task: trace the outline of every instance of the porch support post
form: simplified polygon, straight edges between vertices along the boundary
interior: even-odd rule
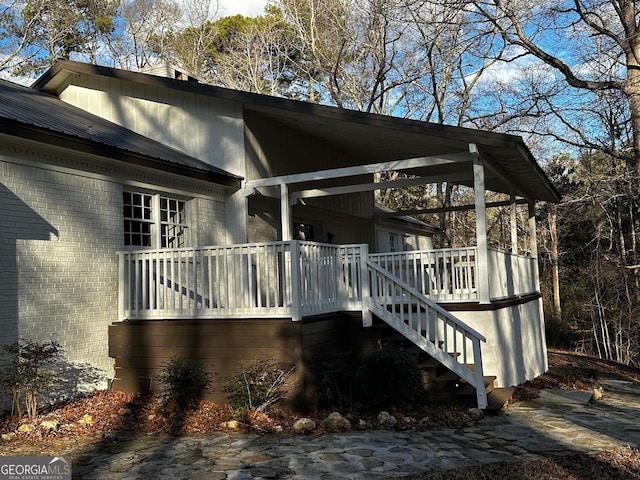
[[[302,311],[301,274],[300,245],[298,241],[290,241],[291,249],[291,263],[290,261],[291,269],[290,275],[291,281],[291,313],[292,321],[299,321],[302,317]]]
[[[490,303],[489,272],[487,237],[485,188],[484,163],[480,157],[476,144],[470,144],[469,148],[474,157],[473,167],[476,222],[477,256],[477,282],[478,298],[481,304],[485,304]]]
[[[513,190],[510,195],[511,201],[510,210],[511,242],[511,250],[514,255],[518,255],[518,246],[517,223],[517,205],[516,200],[515,193]]]
[[[532,260],[532,264],[534,279],[534,285],[537,291],[540,291],[538,258],[537,241],[537,236],[535,212],[535,204],[532,200],[528,205],[528,216],[530,243],[530,248]]]
[[[293,239],[292,230],[292,224],[291,207],[289,201],[289,196],[288,187],[286,183],[281,183],[280,186],[281,199],[280,203],[281,209],[281,231],[282,241],[289,241]]]
[[[368,267],[367,265],[369,254],[369,246],[363,243],[360,247],[360,290],[362,298],[362,317],[363,327],[372,327],[372,314],[370,309],[371,299],[371,287],[369,281]]]

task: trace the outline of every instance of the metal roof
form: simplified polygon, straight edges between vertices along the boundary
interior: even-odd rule
[[[454,153],[469,153],[470,144],[475,144],[485,164],[485,185],[488,190],[509,194],[514,192],[528,200],[559,201],[561,196],[534,158],[521,137],[517,136],[374,114],[227,89],[195,82],[189,82],[61,59],[34,83],[32,87],[50,93],[58,94],[79,74],[95,75],[218,98],[241,103],[246,117],[259,116],[272,123],[284,126],[282,132],[300,132],[347,154],[343,159],[345,166],[351,166]],[[429,166],[404,172],[425,177],[447,175],[456,178],[456,183],[473,186],[472,164],[456,164]],[[313,168],[313,165],[299,165],[298,168]]]
[[[115,159],[144,165],[182,175],[199,178],[230,186],[239,186],[240,178],[172,148],[68,104],[51,95],[4,80],[0,80],[0,122],[2,126],[1,132],[29,139],[52,142],[73,148],[103,155]]]

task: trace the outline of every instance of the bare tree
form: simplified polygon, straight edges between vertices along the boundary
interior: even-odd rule
[[[295,87],[296,79],[291,70],[290,58],[298,51],[291,30],[278,15],[272,13],[264,16],[246,20],[241,27],[226,43],[222,50],[212,60],[210,76],[212,82],[230,88],[277,96],[300,97]]]
[[[493,34],[498,33],[505,44],[512,47],[512,58],[526,54],[534,57],[545,64],[568,86],[597,96],[604,92],[616,92],[622,95],[626,102],[625,114],[630,120],[632,132],[630,150],[626,150],[617,143],[614,149],[602,144],[598,146],[600,150],[610,155],[623,158],[637,170],[640,166],[638,162],[640,155],[640,17],[635,0],[570,0],[562,2],[542,2],[533,8],[526,1],[477,0],[466,3],[471,14],[487,25],[486,29]],[[540,100],[574,133],[581,133],[583,138],[592,133],[585,130],[571,129],[572,117],[557,104],[551,104],[549,96],[541,96]],[[590,101],[598,97],[589,96]]]
[[[167,58],[168,44],[172,33],[181,20],[182,12],[176,0],[124,0],[120,6],[121,27],[117,34],[106,38],[108,50],[114,64],[120,67],[128,69],[139,69],[158,62],[159,58]]]

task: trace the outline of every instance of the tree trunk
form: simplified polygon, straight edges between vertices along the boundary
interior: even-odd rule
[[[550,260],[552,271],[552,289],[553,309],[552,309],[554,317],[557,321],[561,320],[562,314],[559,280],[558,240],[557,227],[557,204],[550,204],[548,217],[550,236]]]

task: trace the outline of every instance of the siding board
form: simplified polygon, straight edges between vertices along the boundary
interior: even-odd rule
[[[292,323],[291,319],[250,320],[233,319],[227,320],[134,321],[113,323],[109,328],[109,353],[115,360],[115,377],[112,388],[128,392],[146,393],[149,389],[156,391],[159,387],[154,379],[158,376],[164,363],[173,357],[195,360],[214,375],[212,387],[206,398],[220,404],[227,402],[224,387],[229,378],[239,371],[242,365],[261,359],[271,359],[284,366],[295,366],[295,386],[288,394],[287,407],[297,410],[306,410],[314,406],[316,377],[323,363],[333,355],[352,351],[354,346],[350,340],[357,339],[357,332],[361,330],[361,318],[352,314],[338,313]],[[356,336],[350,336],[348,331],[356,331]]]

